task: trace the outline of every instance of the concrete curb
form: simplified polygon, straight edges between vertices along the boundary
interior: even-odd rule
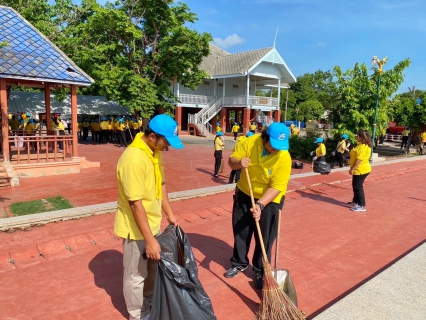
[[[106,203],[86,206],[62,210],[48,212],[23,216],[0,219],[0,231],[6,231],[22,228],[24,229],[31,226],[37,226],[46,224],[52,222],[68,220],[97,215],[116,212],[117,202]],[[235,184],[228,184],[216,186],[170,193],[168,198],[171,202],[194,198],[208,196],[214,194],[233,191],[235,188]],[[378,166],[404,162],[409,162],[425,160],[426,156],[418,156],[416,157],[392,160],[384,162],[374,163],[371,165]],[[318,173],[310,172],[309,173],[297,174],[291,176],[291,180],[318,175]],[[347,171],[347,167],[343,168],[333,169],[332,172]],[[328,184],[340,183],[342,181],[335,181]],[[296,190],[288,190],[288,192],[293,192]],[[299,189],[304,189],[303,187]]]

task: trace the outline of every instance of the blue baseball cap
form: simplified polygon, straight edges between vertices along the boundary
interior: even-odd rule
[[[121,117],[118,121],[121,123],[125,122],[124,121],[123,117],[122,119]]]
[[[266,133],[269,135],[270,139],[271,146],[275,149],[280,150],[288,150],[289,148],[289,141],[290,131],[288,127],[287,127],[283,124],[278,122],[274,122],[266,129]]]
[[[315,144],[319,143],[323,143],[323,138],[317,138],[314,142]]]
[[[218,136],[223,136],[223,132],[220,131],[215,134]]]
[[[348,139],[348,135],[347,134],[344,134],[343,133],[342,138],[347,139]]]
[[[248,132],[246,135],[246,137],[254,136],[252,135],[255,133],[252,132]]]
[[[149,128],[156,133],[164,136],[173,148],[180,149],[184,147],[183,143],[181,141],[178,137],[178,127],[177,123],[174,119],[169,116],[164,114],[160,114],[151,119],[149,123]]]

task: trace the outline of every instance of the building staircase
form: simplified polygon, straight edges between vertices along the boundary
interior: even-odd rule
[[[0,163],[0,188],[9,187],[11,186],[11,179],[9,176],[7,171],[5,167]]]
[[[223,103],[222,102],[222,98],[217,99],[213,98],[206,106],[197,113],[190,118],[189,122],[195,127],[197,135],[200,135],[205,137],[212,134],[212,127],[210,123],[210,120],[219,113],[222,108]]]

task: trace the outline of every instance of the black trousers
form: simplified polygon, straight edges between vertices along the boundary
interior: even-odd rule
[[[402,138],[401,149],[406,148],[406,147],[408,140],[408,136],[403,136]]]
[[[59,144],[59,148],[63,150],[64,148],[63,142],[61,141],[59,141],[58,144]],[[60,130],[59,133],[59,135],[65,135],[65,131],[64,130]]]
[[[93,139],[97,142],[100,142],[100,131],[95,131],[95,139]]]
[[[83,141],[87,141],[88,135],[88,131],[89,131],[88,127],[83,127]]]
[[[124,131],[118,131],[118,135],[120,142],[120,147],[127,147],[126,134]]]
[[[238,135],[238,132],[234,132],[233,135],[234,133],[234,140],[236,140]]]
[[[237,183],[240,179],[240,177],[242,169],[237,169],[239,170],[232,170],[230,174],[229,181],[229,183],[233,183],[235,177],[235,183]]]
[[[216,176],[218,173],[221,165],[222,155],[222,150],[215,150],[214,155],[215,160],[214,173]]]
[[[108,141],[108,130],[102,130],[101,128],[100,135],[101,133],[100,138],[100,143],[103,144],[107,143]]]
[[[344,165],[344,162],[343,153],[341,153],[337,151],[335,151],[335,158],[331,166],[331,168],[332,168],[338,164],[341,169]]]
[[[370,173],[365,173],[367,174],[359,175],[353,175],[352,184],[354,196],[353,197],[353,202],[361,206],[365,206],[366,204],[364,191],[363,186],[363,184],[366,178],[369,174]]]
[[[232,218],[234,240],[233,257],[230,259],[232,266],[247,266],[249,263],[248,254],[253,233],[255,237],[255,248],[252,260],[253,269],[256,273],[262,271],[263,266],[262,257],[262,252],[256,227],[255,221],[250,210],[252,206],[250,196],[245,194],[237,188],[234,197],[233,211]],[[271,260],[271,252],[272,246],[276,238],[278,214],[283,204],[279,204],[271,202],[265,208],[262,212],[259,223],[267,255],[270,262]]]

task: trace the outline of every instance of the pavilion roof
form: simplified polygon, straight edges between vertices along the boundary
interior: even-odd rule
[[[63,84],[69,84],[79,86],[90,86],[94,81],[57,47],[11,7],[0,6],[0,42],[7,42],[6,46],[0,48],[0,78],[24,80]]]

